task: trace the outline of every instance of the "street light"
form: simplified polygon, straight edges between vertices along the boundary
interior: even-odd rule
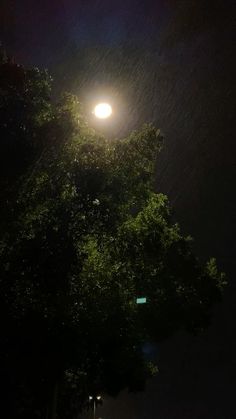
[[[96,105],[93,112],[96,117],[100,119],[106,119],[110,117],[112,113],[112,107],[107,103],[100,103]]]
[[[96,407],[99,402],[101,403],[102,398],[101,395],[96,395],[98,396],[89,396],[89,401],[92,402],[93,402],[93,419],[96,419]]]

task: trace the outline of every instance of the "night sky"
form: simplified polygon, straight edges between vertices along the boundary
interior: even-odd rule
[[[196,249],[204,260],[208,255],[216,256],[220,266],[228,275],[229,285],[223,304],[214,310],[211,328],[200,337],[179,335],[159,346],[156,352],[160,372],[156,379],[149,383],[145,393],[134,395],[125,394],[114,400],[105,400],[100,416],[104,419],[232,419],[236,417],[235,392],[236,379],[235,296],[236,288],[234,276],[235,269],[236,203],[235,191],[236,175],[236,146],[233,126],[235,94],[234,31],[235,1],[171,0],[128,0],[124,1],[100,0],[89,1],[69,0],[37,1],[31,0],[2,0],[0,8],[0,39],[8,52],[18,63],[48,68],[54,78],[55,96],[62,90],[69,90],[78,95],[89,118],[93,101],[99,98],[110,100],[116,110],[115,117],[106,124],[94,126],[110,137],[123,136],[133,129],[139,128],[143,122],[154,122],[165,135],[165,145],[158,162],[156,180],[157,190],[167,194],[173,207],[173,213],[185,232],[194,236]]]

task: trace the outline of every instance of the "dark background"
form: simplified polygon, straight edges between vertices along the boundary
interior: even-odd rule
[[[236,417],[235,389],[236,379],[235,297],[236,287],[234,276],[235,269],[236,201],[235,192],[236,170],[236,150],[234,126],[235,70],[234,60],[235,52],[235,1],[154,0],[98,1],[61,0],[53,1],[39,0],[3,1],[0,7],[0,39],[10,55],[19,63],[49,68],[54,78],[54,95],[65,89],[79,95],[90,123],[110,137],[126,135],[131,129],[136,129],[144,122],[154,122],[165,135],[165,144],[157,165],[157,190],[167,194],[172,205],[174,218],[179,221],[183,230],[195,237],[196,250],[204,260],[209,256],[216,256],[221,269],[227,273],[229,285],[222,305],[214,309],[211,328],[200,337],[192,337],[180,334],[160,345],[153,354],[151,348],[147,348],[148,355],[157,357],[160,374],[149,383],[145,393],[134,395],[123,394],[116,400],[106,399],[99,414],[105,419],[185,419],[232,419]],[[108,100],[114,107],[114,117],[104,123],[94,121],[91,115],[92,104],[101,99]]]

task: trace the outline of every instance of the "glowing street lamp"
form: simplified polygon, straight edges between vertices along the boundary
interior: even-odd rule
[[[96,407],[99,402],[101,402],[102,398],[101,395],[93,396],[90,395],[89,397],[89,401],[92,403],[93,401],[93,419],[96,419]]]
[[[112,107],[107,103],[100,103],[96,105],[93,112],[96,117],[100,119],[106,119],[110,117],[112,113]]]

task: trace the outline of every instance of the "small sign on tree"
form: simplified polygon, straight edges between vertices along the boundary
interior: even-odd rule
[[[139,304],[145,304],[147,302],[147,298],[145,297],[138,297],[140,298],[136,298],[136,303]]]

